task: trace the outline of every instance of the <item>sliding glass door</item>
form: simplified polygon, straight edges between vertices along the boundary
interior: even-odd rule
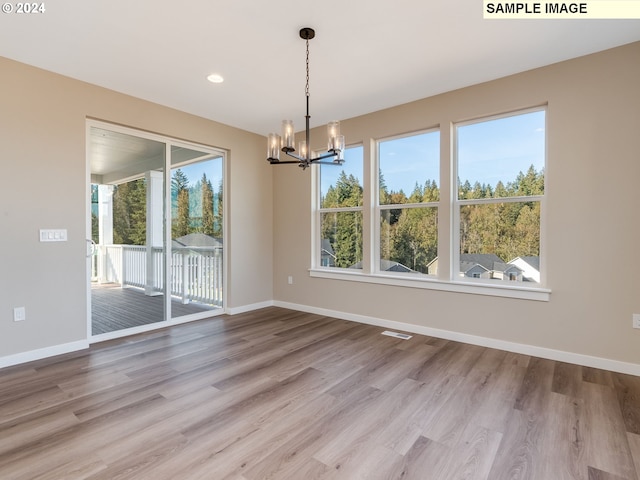
[[[88,299],[89,332],[93,338],[104,339],[156,328],[160,325],[197,319],[221,313],[224,306],[223,211],[224,153],[215,149],[186,143],[121,127],[90,121],[87,128],[91,199],[88,241],[92,246],[88,256],[90,283]]]
[[[223,156],[173,145],[171,153],[171,282],[171,294],[177,301],[172,304],[171,315],[173,319],[205,311],[214,310],[223,306],[223,227],[224,223],[223,208]]]

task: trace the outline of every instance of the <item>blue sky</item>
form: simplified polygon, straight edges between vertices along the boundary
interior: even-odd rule
[[[179,168],[172,168],[172,177],[175,170],[179,169],[188,177],[190,186],[195,185],[202,177],[203,173],[206,173],[207,177],[210,180],[215,192],[217,192],[222,176],[222,158],[218,157],[210,160],[199,162],[178,167]]]
[[[458,176],[462,182],[468,179],[472,185],[477,181],[482,184],[491,184],[494,188],[498,181],[506,183],[514,180],[520,171],[526,172],[532,164],[538,172],[544,169],[545,147],[545,111],[536,111],[530,113],[501,118],[491,121],[465,125],[458,128]]]
[[[346,148],[344,154],[345,161],[342,166],[326,165],[321,165],[321,172],[320,179],[321,187],[321,196],[324,197],[330,185],[334,185],[343,170],[347,176],[352,175],[359,179],[360,185],[363,183],[363,146],[355,146],[357,147]]]
[[[462,125],[457,128],[458,146],[458,175],[461,181],[469,180],[472,185],[477,181],[481,184],[489,184],[494,187],[499,180],[505,184],[514,180],[520,171],[526,172],[532,164],[538,172],[544,168],[545,148],[545,112],[541,110],[528,113],[505,117],[493,120]],[[440,186],[439,159],[439,131],[384,141],[380,143],[380,164],[388,191],[397,191],[401,189],[409,196],[417,183],[422,184],[427,180],[434,180]],[[345,162],[342,167],[322,166],[321,175],[321,192],[323,196],[330,185],[334,184],[341,172],[352,174],[362,182],[363,178],[362,160],[363,152],[362,146],[348,148],[345,153]]]
[[[440,164],[439,131],[426,133],[379,142],[379,156],[380,168],[388,191],[398,191],[402,189],[406,195],[410,195],[414,189],[416,182],[422,186],[428,180],[435,180],[436,184],[440,185],[439,162]]]

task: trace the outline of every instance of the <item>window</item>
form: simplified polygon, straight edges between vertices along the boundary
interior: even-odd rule
[[[318,277],[547,301],[549,297],[541,270],[542,218],[545,184],[545,107],[541,107],[471,121],[451,123],[429,130],[379,139],[346,150],[343,168],[328,165],[314,170],[315,182],[314,260],[310,275]],[[446,145],[439,139],[447,137]]]
[[[377,268],[379,272],[392,272],[428,274],[430,266],[437,257],[438,233],[437,223],[439,198],[439,131],[417,134],[378,141],[378,196],[377,215],[379,228],[378,237],[378,257]]]
[[[333,165],[320,165],[320,206],[319,210],[320,222],[320,258],[319,265],[323,267],[346,268],[361,270],[363,258],[363,146],[348,147],[344,152],[345,162],[341,168]]]
[[[472,278],[467,273],[474,264],[480,265],[488,271],[488,278],[491,282],[506,279],[518,281],[516,273],[504,274],[515,262],[522,261],[539,266],[540,248],[540,222],[541,204],[544,194],[545,139],[545,110],[536,110],[523,113],[456,125],[455,133],[456,149],[457,193],[454,206],[456,243],[454,263],[460,279]],[[525,283],[537,283],[537,278],[524,276],[519,280]]]

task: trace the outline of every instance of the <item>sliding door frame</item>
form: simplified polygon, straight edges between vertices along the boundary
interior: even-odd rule
[[[229,191],[227,187],[228,175],[228,154],[226,150],[195,142],[187,141],[111,123],[96,119],[86,118],[86,125],[86,218],[87,260],[86,270],[87,338],[90,344],[131,335],[214,316],[225,314],[227,309],[228,262],[227,245],[228,230]],[[92,335],[91,274],[92,233],[91,222],[91,193],[90,134],[92,128],[99,128],[164,143],[165,147],[164,181],[163,236],[165,246],[163,263],[164,267],[163,279],[164,285],[164,318],[159,322],[97,335]],[[171,215],[171,170],[176,167],[171,165],[172,146],[181,147],[201,152],[203,156],[193,162],[221,157],[222,161],[223,209],[222,214],[223,245],[222,256],[222,308],[172,318],[170,277],[172,252]]]

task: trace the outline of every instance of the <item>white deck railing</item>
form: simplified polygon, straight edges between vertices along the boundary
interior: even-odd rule
[[[154,247],[148,252],[146,246],[121,245],[97,245],[92,265],[92,279],[100,283],[117,283],[124,287],[129,286],[141,288],[149,295],[162,293],[164,289],[164,257],[162,248]],[[184,304],[194,301],[222,307],[223,265],[222,247],[185,247],[172,249],[170,279],[171,295],[180,298]],[[149,266],[149,256],[151,261]]]

